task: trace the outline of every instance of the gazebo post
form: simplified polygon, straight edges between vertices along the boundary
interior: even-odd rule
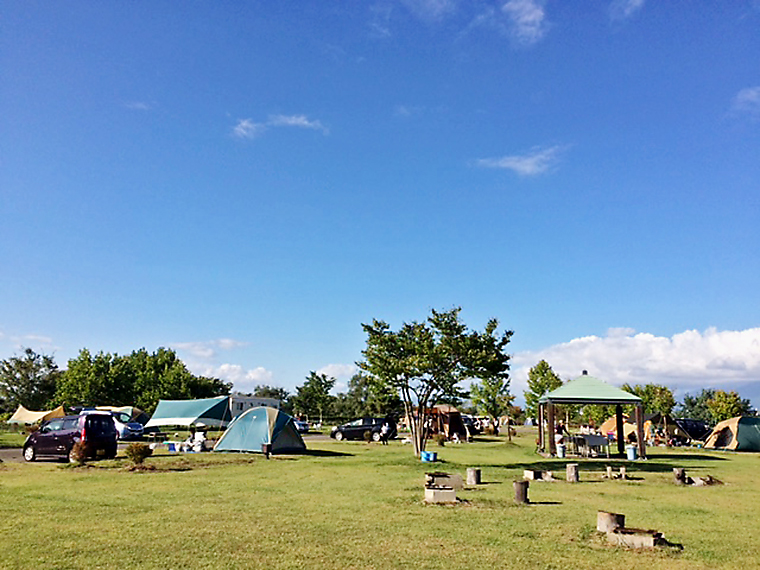
[[[544,451],[545,449],[544,421],[544,408],[545,404],[539,402],[538,413],[538,418],[539,436],[538,447],[540,451]]]
[[[552,456],[556,455],[556,442],[554,437],[555,429],[554,420],[555,422],[554,413],[554,404],[548,401],[547,405],[548,409],[548,430],[549,454]]]
[[[616,431],[617,447],[619,455],[625,455],[625,440],[623,423],[622,410],[622,406],[619,404],[617,404],[615,409],[616,417]]]
[[[643,419],[643,404],[637,404],[635,409],[635,413],[637,433],[638,455],[643,458],[646,457],[646,443],[644,438]]]

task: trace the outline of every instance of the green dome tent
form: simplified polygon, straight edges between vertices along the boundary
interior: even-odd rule
[[[760,451],[760,418],[752,417],[735,417],[724,421],[717,424],[710,435],[707,439],[704,447],[708,449],[724,449],[740,451]]]
[[[234,419],[214,447],[214,451],[235,451],[262,452],[262,445],[271,444],[272,453],[287,451],[301,451],[306,449],[303,439],[296,429],[293,418],[287,414],[277,409],[268,407],[256,407],[246,411]]]

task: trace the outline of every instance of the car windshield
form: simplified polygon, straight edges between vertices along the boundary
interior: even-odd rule
[[[123,423],[127,423],[131,422],[131,416],[128,414],[124,412],[116,412],[115,414],[114,412],[114,417],[119,421]]]

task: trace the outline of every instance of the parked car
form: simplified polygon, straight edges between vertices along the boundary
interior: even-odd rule
[[[305,421],[297,419],[294,419],[294,423],[296,428],[299,433],[308,433],[310,428],[309,423]]]
[[[397,434],[397,429],[395,421],[387,418],[361,418],[348,423],[333,427],[331,431],[330,436],[338,441],[346,439],[351,439],[360,440],[365,438],[365,433],[370,432],[371,439],[376,442],[381,440],[381,429],[384,423],[388,422],[390,429],[388,439],[396,438]]]
[[[123,440],[134,439],[141,439],[144,433],[144,426],[138,422],[132,421],[130,414],[123,412],[111,412],[114,419],[114,423],[118,433],[118,438]]]
[[[44,422],[38,430],[29,435],[23,446],[23,456],[26,461],[33,461],[40,456],[55,456],[73,460],[72,449],[76,443],[82,441],[85,445],[85,455],[92,458],[97,457],[114,458],[117,453],[117,432],[113,416],[107,412],[94,412],[88,414],[55,418]]]

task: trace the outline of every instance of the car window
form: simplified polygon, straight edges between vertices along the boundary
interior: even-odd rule
[[[346,425],[353,426],[359,426],[363,424],[363,420],[359,419],[353,421]]]
[[[106,432],[113,431],[114,427],[112,418],[107,416],[97,415],[87,415],[87,424],[89,428],[100,432]]]
[[[59,419],[55,419],[57,420],[52,420],[46,425],[47,429],[44,431],[59,431],[63,429],[63,420]]]
[[[128,414],[124,412],[119,412],[114,414],[114,417],[119,421],[123,423],[127,423],[131,422],[131,416]]]
[[[77,429],[78,419],[79,418],[72,418],[64,420],[63,425],[63,430],[73,430]]]

